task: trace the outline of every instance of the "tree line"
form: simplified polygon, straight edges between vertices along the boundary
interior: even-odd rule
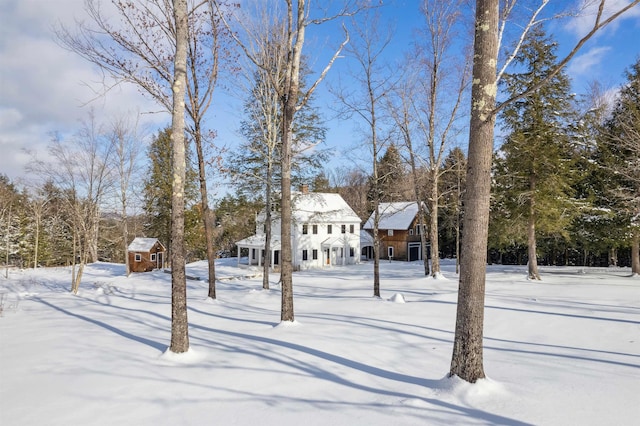
[[[399,73],[382,60],[392,35],[376,32],[377,8],[368,3],[342,2],[337,8],[313,9],[305,0],[285,0],[282,9],[255,3],[256,10],[241,14],[237,5],[219,1],[189,2],[174,0],[172,9],[166,2],[150,0],[140,7],[132,2],[113,2],[124,26],[112,26],[94,0],[86,0],[93,27],[80,24],[77,31],[59,30],[58,38],[70,48],[121,81],[132,81],[173,115],[170,137],[171,225],[170,239],[173,298],[171,351],[184,353],[188,348],[184,270],[187,242],[187,210],[199,211],[209,265],[209,297],[215,298],[214,238],[217,221],[209,204],[206,165],[219,163],[206,156],[205,145],[210,142],[204,119],[222,62],[233,72],[250,69],[254,88],[266,88],[262,112],[264,124],[246,130],[266,143],[272,136],[276,149],[266,149],[276,166],[272,183],[277,186],[282,226],[281,285],[282,300],[281,321],[294,321],[290,236],[292,183],[300,156],[318,141],[304,139],[304,116],[316,90],[340,55],[347,54],[356,64],[349,87],[334,87],[343,114],[361,123],[362,138],[371,166],[356,172],[366,177],[365,200],[357,200],[355,211],[374,212],[385,197],[404,196],[426,201],[431,244],[437,254],[443,252],[439,244],[443,226],[456,229],[456,258],[460,260],[459,298],[451,373],[473,383],[484,376],[482,364],[482,328],[485,269],[492,250],[505,260],[505,253],[519,253],[525,245],[530,277],[536,279],[540,246],[545,256],[570,262],[571,245],[586,254],[605,248],[615,260],[619,249],[630,246],[632,271],[638,273],[638,226],[637,143],[637,98],[630,89],[637,80],[637,64],[629,73],[629,85],[622,88],[612,111],[592,107],[581,114],[571,110],[563,68],[589,38],[639,2],[634,1],[612,11],[600,0],[591,30],[562,59],[556,59],[543,31],[546,0],[533,9],[513,1],[477,0],[475,19],[460,12],[462,3],[428,0],[420,5],[426,21],[422,34]],[[123,194],[130,183],[126,155],[113,175],[101,149],[114,150],[118,144],[103,144],[89,125],[79,141],[88,145],[76,151],[61,143],[53,154],[57,167],[37,162],[35,169],[51,178],[54,187],[62,191],[74,267],[72,290],[77,291],[84,264],[96,257],[103,196],[117,180]],[[306,86],[304,48],[307,28],[341,22],[345,37]],[[193,146],[200,200],[188,204],[188,152]],[[517,16],[522,33],[504,55],[498,55],[507,25]],[[118,197],[125,246],[129,197]],[[504,126],[505,140],[501,150],[494,154],[495,125]],[[469,135],[467,151],[452,150],[453,141],[461,132]],[[607,241],[600,241],[601,224],[620,225]],[[379,296],[378,253],[374,249],[374,295]],[[467,127],[459,125],[464,102],[471,106]],[[439,272],[438,256],[434,256],[431,267],[425,262],[425,275]],[[404,195],[396,179],[405,173],[410,189]],[[12,202],[3,207],[3,218],[13,218]],[[460,45],[451,40],[467,39],[473,27],[474,42]],[[272,198],[267,190],[260,201],[268,207]],[[393,121],[392,131],[383,131],[383,122]],[[450,190],[443,183],[452,181],[457,185]],[[237,67],[240,56],[248,62]]]

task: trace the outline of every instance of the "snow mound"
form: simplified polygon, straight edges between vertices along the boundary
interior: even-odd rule
[[[390,302],[397,303],[406,303],[404,296],[400,293],[395,293],[392,297],[388,299]]]
[[[177,365],[190,365],[197,364],[204,360],[205,358],[204,354],[199,353],[195,351],[190,347],[186,352],[182,353],[178,353],[172,352],[169,347],[165,352],[160,355],[159,360],[166,364]]]
[[[284,329],[288,328],[301,326],[301,322],[300,324],[299,322],[294,320],[295,321],[282,321],[278,324],[274,326],[274,329]]]
[[[503,396],[507,393],[504,387],[501,383],[492,380],[488,378],[480,379],[475,383],[470,383],[456,376],[445,376],[436,386],[440,394],[452,396],[456,399],[469,403],[478,402],[482,400],[490,399],[499,396]]]

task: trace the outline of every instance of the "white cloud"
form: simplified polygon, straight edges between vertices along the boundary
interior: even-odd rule
[[[598,12],[599,0],[580,0],[577,6],[578,16],[569,20],[564,29],[573,35],[578,39],[584,37],[593,27]],[[640,17],[640,6],[637,5],[609,24],[606,31],[615,31],[622,21],[632,19],[636,19]],[[602,21],[611,16],[612,13],[621,9],[630,3],[630,0],[606,0]]]
[[[588,50],[584,53],[573,58],[569,64],[567,70],[568,74],[573,78],[575,78],[593,73],[594,68],[598,68],[605,58],[606,55],[612,48],[604,46],[605,47],[595,47]]]
[[[95,94],[102,89],[103,76],[98,69],[76,55],[64,49],[55,42],[53,27],[60,24],[73,28],[75,21],[83,12],[83,0],[59,0],[54,2],[38,0],[25,0],[18,2],[4,2],[0,7],[0,15],[3,21],[0,27],[0,116],[0,172],[14,179],[24,174],[24,167],[29,159],[23,149],[43,152],[52,132],[71,133],[77,129],[79,120],[87,117],[89,108],[93,108],[100,117],[109,117],[130,111],[156,111],[160,109],[153,103],[144,98],[133,85],[120,85],[101,98]],[[146,118],[168,122],[166,114]]]

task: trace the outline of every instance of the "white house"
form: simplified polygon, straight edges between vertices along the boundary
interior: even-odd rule
[[[292,195],[292,261],[294,269],[320,268],[335,265],[346,265],[358,263],[360,254],[360,219],[339,194],[331,193],[311,193],[304,191]],[[248,264],[261,266],[264,258],[265,241],[265,223],[266,213],[264,210],[256,216],[256,234],[237,242],[238,252],[238,263],[240,263],[242,249],[248,249]],[[272,267],[280,265],[281,235],[281,221],[277,211],[272,211],[272,237],[270,243]]]

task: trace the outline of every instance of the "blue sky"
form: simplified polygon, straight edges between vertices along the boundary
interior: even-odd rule
[[[115,114],[156,111],[160,109],[141,96],[134,87],[122,85],[102,97],[96,97],[96,90],[103,78],[95,68],[56,44],[51,29],[58,22],[72,26],[75,19],[83,19],[83,0],[23,0],[18,2],[1,2],[0,8],[0,142],[0,172],[15,180],[25,176],[24,166],[30,160],[24,149],[32,150],[43,156],[52,131],[66,136],[78,128],[78,120],[86,118],[89,108],[93,108],[100,117],[109,117]],[[567,72],[573,80],[575,93],[583,92],[591,80],[600,80],[605,87],[616,88],[623,80],[622,73],[640,56],[640,6],[636,6],[630,13],[588,43],[567,68]],[[344,146],[352,146],[362,137],[353,131],[354,123],[337,119],[330,107],[336,102],[327,91],[327,85],[338,78],[348,62],[348,58],[342,58],[319,89],[316,105],[323,110],[328,128],[327,146],[334,150],[333,159],[340,159]],[[404,47],[410,45],[415,28],[421,24],[417,0],[387,0],[381,9],[386,26],[397,28],[389,55],[402,58]],[[241,117],[239,110],[240,100],[219,93],[219,97],[214,100],[209,126],[218,131],[220,141],[233,147],[237,141],[237,131]],[[308,33],[307,55],[319,54],[314,66],[320,69],[331,53],[337,37],[328,27],[320,31],[312,27]],[[551,24],[550,31],[557,36],[560,45],[559,56],[583,34],[589,21],[588,17],[583,19],[567,19]],[[152,128],[169,124],[169,117],[165,114],[145,114],[145,119]],[[567,6],[573,2],[556,0],[556,4]],[[627,0],[608,0],[613,3],[622,3]]]

